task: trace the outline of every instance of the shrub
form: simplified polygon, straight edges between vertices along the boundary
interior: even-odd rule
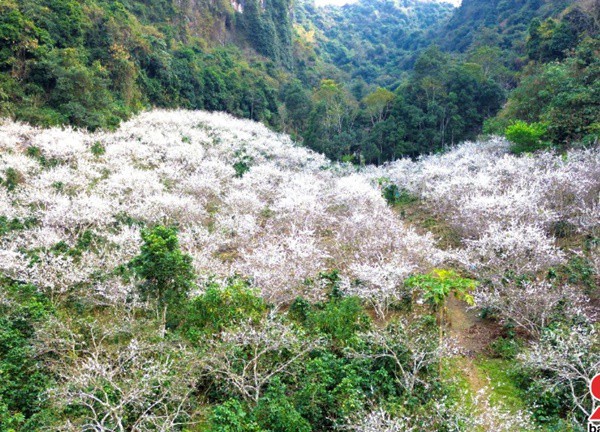
[[[500,337],[488,345],[492,355],[499,358],[508,360],[512,360],[516,358],[522,348],[522,344],[519,340],[512,338],[508,338]]]
[[[511,153],[518,154],[535,151],[548,146],[542,141],[547,132],[547,125],[540,123],[533,123],[529,124],[523,121],[517,121],[506,128],[505,135],[507,139],[513,143],[510,149]]]
[[[101,156],[105,154],[106,150],[104,146],[101,142],[97,141],[91,146],[91,151],[93,155],[97,157]]]
[[[258,424],[266,430],[282,432],[310,432],[311,428],[310,423],[299,414],[285,393],[286,387],[278,380],[274,380],[265,394],[260,400],[254,412]]]
[[[23,175],[15,169],[10,167],[5,170],[4,174],[4,178],[0,178],[0,184],[6,187],[6,189],[10,192],[14,191],[19,184],[23,183],[24,179]]]
[[[215,283],[209,285],[204,293],[190,301],[187,308],[185,320],[182,327],[187,337],[193,340],[198,340],[205,334],[213,334],[219,332],[225,328],[249,319],[254,322],[258,322],[267,310],[266,302],[259,297],[257,292],[251,289],[246,282],[240,279],[232,279],[227,286],[222,287]]]
[[[234,399],[232,399],[214,408],[210,416],[210,430],[216,432],[261,432],[262,430],[253,419],[251,413],[248,413],[240,402]]]
[[[411,203],[417,200],[417,198],[404,189],[400,189],[397,185],[391,184],[384,187],[382,191],[383,196],[390,205],[407,204]]]

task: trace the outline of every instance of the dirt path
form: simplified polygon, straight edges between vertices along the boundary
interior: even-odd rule
[[[499,425],[496,409],[506,412],[514,412],[509,403],[497,394],[495,388],[497,383],[483,365],[482,359],[486,359],[490,343],[502,335],[502,330],[499,324],[481,318],[477,310],[469,308],[467,304],[451,296],[446,302],[446,336],[451,338],[460,350],[460,354],[452,359],[453,369],[466,382],[473,404],[473,414],[478,416],[481,422],[477,430],[509,430],[502,427],[502,420]],[[460,237],[441,219],[424,210],[418,203],[396,208],[399,217],[406,223],[413,226],[420,232],[431,232],[439,239],[438,247],[444,249],[461,247]],[[493,398],[495,400],[494,408],[491,402]]]
[[[501,334],[501,330],[500,326],[494,323],[481,319],[476,310],[469,309],[465,303],[460,301],[453,297],[450,297],[447,302],[447,334],[454,339],[462,349],[464,355],[471,358],[484,352],[491,342]]]

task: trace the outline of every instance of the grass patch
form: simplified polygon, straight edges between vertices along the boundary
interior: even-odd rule
[[[513,412],[524,410],[526,406],[522,398],[520,389],[517,387],[511,361],[502,359],[492,359],[484,357],[480,357],[474,360],[474,364],[479,373],[490,379],[490,387],[489,392],[491,404],[495,406],[502,406]]]

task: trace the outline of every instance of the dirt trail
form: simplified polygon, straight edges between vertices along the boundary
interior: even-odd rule
[[[464,355],[471,358],[479,354],[483,353],[490,343],[500,335],[501,328],[494,323],[481,319],[478,315],[477,311],[469,308],[465,303],[458,300],[454,297],[450,297],[447,302],[446,314],[447,330],[447,334],[454,339],[462,349]]]
[[[469,308],[467,304],[451,296],[446,303],[446,335],[453,340],[460,350],[460,354],[455,358],[457,371],[462,375],[468,384],[470,392],[473,396],[474,409],[487,422],[482,425],[483,430],[494,430],[495,426],[489,402],[493,387],[493,383],[487,373],[480,369],[476,363],[476,358],[485,355],[490,343],[501,335],[501,327],[496,323],[482,319],[476,310]],[[461,247],[460,236],[438,217],[432,215],[417,204],[397,208],[398,216],[421,232],[431,232],[439,239],[438,246],[443,249]]]

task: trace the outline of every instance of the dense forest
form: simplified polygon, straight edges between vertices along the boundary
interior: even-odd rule
[[[512,137],[520,135],[520,148],[532,150],[538,147],[570,145],[575,142],[595,142],[598,138],[600,77],[597,63],[600,6],[597,1],[577,2],[568,5],[563,2],[518,2],[466,1],[452,12],[442,6],[425,3],[364,1],[337,8],[316,9],[308,5],[302,9],[301,34],[311,34],[320,56],[349,74],[339,81],[338,98],[345,109],[333,131],[316,120],[340,110],[334,104],[308,124],[295,125],[309,147],[338,159],[380,163],[403,156],[413,156],[438,150],[466,139],[473,139],[483,131],[504,135],[508,126],[513,128]],[[401,25],[408,19],[411,25]],[[570,112],[569,118],[560,114]]]
[[[510,126],[534,147],[596,141],[598,132],[598,2],[587,0],[570,4],[534,1],[521,3],[466,1],[457,10],[444,3],[407,1],[362,1],[341,7],[320,8],[305,0],[292,4],[284,0],[235,3],[111,1],[3,1],[0,28],[0,114],[45,126],[67,124],[90,129],[115,128],[123,120],[146,107],[178,107],[228,112],[240,117],[262,121],[331,158],[359,163],[377,163],[434,151],[485,132],[504,134]],[[569,119],[555,117],[565,110],[572,112]]]
[[[262,12],[257,2],[247,2],[245,14],[236,14],[228,2],[185,2],[178,4],[168,1],[149,2],[139,1],[24,1],[5,1],[0,4],[0,111],[15,118],[43,125],[70,124],[91,129],[116,127],[122,120],[146,107],[179,107],[225,111],[240,116],[277,124],[279,72],[275,65],[288,65],[291,60],[291,26],[286,22],[289,5],[284,1],[269,2],[266,14]],[[246,46],[255,48],[257,54],[246,56],[240,51]],[[259,54],[269,57],[272,61],[267,63]]]

